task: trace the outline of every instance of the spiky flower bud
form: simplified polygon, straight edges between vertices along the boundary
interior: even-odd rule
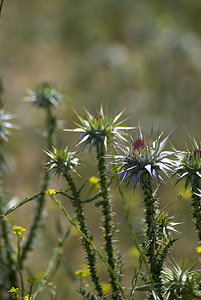
[[[77,124],[78,128],[70,130],[66,129],[64,131],[70,131],[77,132],[81,133],[77,143],[77,145],[82,145],[84,149],[86,145],[90,145],[90,151],[94,146],[98,146],[99,152],[103,144],[106,150],[110,143],[114,144],[114,142],[121,141],[125,140],[124,136],[127,130],[133,129],[136,127],[130,127],[120,126],[125,120],[117,122],[123,113],[121,112],[113,118],[110,119],[103,111],[103,109],[101,106],[100,111],[97,115],[91,115],[87,110],[87,118],[85,119],[81,117],[81,116],[77,114],[81,124]]]
[[[177,183],[184,179],[185,179],[185,188],[187,189],[189,185],[193,187],[195,183],[199,183],[198,184],[197,188],[201,188],[201,142],[196,142],[196,140],[195,139],[191,139],[192,144],[192,148],[191,152],[188,148],[185,151],[181,152],[175,152],[176,159],[175,162],[176,167],[175,170],[175,174],[178,174],[179,176]]]
[[[25,98],[26,101],[29,101],[41,108],[57,107],[62,101],[62,96],[58,91],[55,86],[48,83],[44,83],[36,87],[32,90],[28,90],[28,97]]]
[[[55,174],[59,175],[58,176],[62,175],[65,176],[70,172],[72,171],[76,173],[77,175],[77,173],[74,168],[80,165],[80,162],[78,158],[74,157],[75,152],[71,152],[67,149],[69,148],[67,147],[64,149],[57,150],[56,148],[53,148],[53,151],[45,151],[48,156],[49,156],[50,160],[47,164],[48,170],[53,170]]]

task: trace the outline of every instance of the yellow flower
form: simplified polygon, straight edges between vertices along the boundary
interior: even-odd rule
[[[201,254],[201,246],[197,247],[196,246],[196,250],[198,254]]]
[[[26,229],[20,226],[14,225],[12,228],[15,234],[19,235],[18,236],[22,234],[23,231],[26,231]]]
[[[111,288],[110,284],[109,284],[105,282],[104,281],[101,285],[103,294],[104,293],[108,293],[112,292],[112,288]]]
[[[85,277],[88,277],[90,274],[89,267],[86,265],[82,265],[84,266],[80,269],[76,271],[75,272],[76,275],[81,279]]]
[[[25,300],[31,300],[31,297],[28,295],[27,295],[22,299]]]
[[[100,188],[99,180],[100,179],[94,176],[92,176],[89,178],[89,182],[91,187],[91,192],[95,190]]]
[[[19,299],[19,297],[18,293],[19,289],[17,288],[12,287],[12,288],[7,292],[11,294],[11,298],[15,300]]]
[[[46,192],[47,197],[48,196],[57,194],[56,193],[54,189],[48,189]]]
[[[129,255],[133,257],[139,257],[140,255],[140,254],[136,247],[134,246],[132,247],[130,247],[128,251]]]

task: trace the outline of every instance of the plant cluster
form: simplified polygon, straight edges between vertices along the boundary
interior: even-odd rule
[[[86,265],[74,272],[81,282],[78,291],[83,299],[112,299],[117,300],[134,299],[139,291],[145,291],[147,299],[151,300],[190,299],[201,299],[201,274],[194,263],[186,266],[167,261],[168,255],[177,239],[174,234],[179,234],[176,227],[178,223],[174,222],[174,217],[169,215],[166,207],[162,209],[156,194],[164,182],[173,176],[178,176],[177,183],[185,179],[185,187],[190,186],[192,199],[193,215],[199,240],[201,244],[201,145],[192,138],[192,149],[183,151],[165,150],[173,131],[164,138],[162,133],[153,138],[153,132],[150,139],[144,136],[140,126],[128,127],[124,126],[125,120],[121,121],[122,112],[111,117],[104,112],[102,106],[98,113],[94,115],[86,111],[86,119],[77,114],[79,121],[77,128],[65,130],[79,134],[77,142],[77,152],[70,150],[68,145],[60,149],[56,148],[56,133],[58,125],[54,110],[62,102],[61,94],[51,84],[43,84],[28,92],[28,100],[39,108],[46,111],[47,141],[46,158],[40,192],[32,197],[28,197],[16,206],[6,211],[2,191],[0,195],[0,265],[1,269],[0,280],[0,291],[1,299],[13,299],[32,300],[37,299],[39,295],[50,283],[59,264],[63,246],[73,227],[81,234],[81,242],[85,255]],[[65,216],[69,225],[65,234],[54,251],[43,277],[38,283],[33,275],[28,278],[28,290],[24,278],[25,268],[24,263],[28,253],[33,249],[33,244],[43,220],[43,215],[45,204],[49,200],[53,201]],[[122,206],[128,225],[132,239],[139,255],[139,260],[133,272],[133,278],[131,286],[125,288],[122,282],[124,274],[123,264],[124,260],[119,250],[118,233],[118,227],[114,220],[114,214],[112,202],[112,191],[114,181],[122,200]],[[140,242],[132,223],[132,217],[125,194],[126,189],[130,187],[134,190],[139,186],[143,193],[144,221],[143,241]],[[13,232],[17,237],[17,251],[15,252],[7,216],[23,205],[34,201],[36,205],[32,223],[24,238],[23,233],[25,229],[18,225],[12,226]],[[87,146],[89,151],[94,150],[96,156],[97,174],[89,178],[91,190],[87,197],[84,192],[86,184],[79,184],[79,173],[78,168],[84,167],[83,163],[79,157],[81,151],[87,151]],[[103,239],[103,247],[96,246],[88,224],[86,212],[86,203],[94,206],[102,213],[101,224]],[[5,113],[4,108],[0,112],[0,150],[4,154],[5,143],[8,139],[11,129],[16,127],[10,123],[12,116]],[[56,190],[50,188],[51,174],[63,178],[66,183],[65,190]],[[61,196],[71,202],[75,216],[71,215],[57,196]],[[107,284],[101,281],[99,267],[100,261],[105,268],[108,278]],[[1,165],[1,176],[5,171],[3,167],[5,160],[2,154]],[[85,281],[85,277],[90,277],[92,285],[88,286]],[[196,250],[200,254],[200,246]],[[134,129],[134,134],[129,132]],[[129,294],[125,291],[129,288]]]

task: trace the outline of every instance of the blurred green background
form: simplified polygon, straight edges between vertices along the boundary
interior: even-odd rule
[[[40,185],[40,175],[43,169],[45,143],[38,131],[44,129],[44,114],[23,101],[27,89],[43,82],[51,82],[56,84],[64,94],[65,104],[56,114],[63,120],[63,128],[73,128],[76,118],[72,108],[83,115],[84,107],[94,114],[101,105],[112,114],[125,108],[125,117],[131,116],[126,124],[136,126],[139,121],[145,133],[149,134],[152,126],[157,130],[164,131],[167,135],[174,126],[178,126],[172,138],[172,142],[177,149],[183,149],[188,138],[188,134],[197,138],[200,131],[201,93],[201,2],[194,0],[161,1],[101,0],[59,0],[55,1],[35,0],[5,0],[0,23],[0,72],[3,78],[6,108],[17,117],[15,121],[21,128],[12,135],[9,145],[11,168],[4,182],[6,199],[16,198],[20,200],[39,191]],[[56,245],[59,234],[57,227],[59,220],[64,231],[67,222],[54,206],[47,205],[45,221],[40,237],[35,245],[35,252],[30,254],[27,264],[36,274],[44,270],[50,257],[52,247]],[[179,201],[169,207],[170,213],[176,216],[176,222],[183,222],[179,227],[180,234],[170,259],[181,261],[185,256],[188,261],[197,257],[195,248],[198,244],[191,216],[191,206],[186,193],[185,200]],[[120,232],[118,236],[121,251],[125,258],[125,274],[124,285],[129,288],[131,283],[133,268],[137,260],[130,250],[133,245],[129,237],[128,228],[123,214],[118,193],[114,189],[113,196],[115,218],[119,225]],[[63,266],[58,272],[54,281],[57,286],[57,299],[81,299],[75,290],[78,286],[78,281],[74,281]],[[81,249],[79,240],[74,232],[65,244],[64,255],[66,262],[70,262],[74,271],[84,262],[84,254]],[[142,196],[138,190],[134,193],[127,188],[126,192],[133,214],[133,222],[141,240],[143,223],[142,224],[143,211],[141,203]],[[28,228],[32,217],[33,204],[29,204],[10,216],[10,222]],[[162,207],[176,199],[178,192],[183,191],[183,186],[174,187],[174,181],[164,186],[159,192]],[[89,167],[81,172],[89,177],[95,174],[95,159],[92,152],[90,157],[82,153],[82,158]],[[59,132],[58,142],[60,146],[70,145],[73,149],[77,137],[69,133]],[[94,234],[97,245],[101,245],[100,230],[95,231],[93,223],[97,221],[97,211],[93,215],[89,207],[89,224]],[[62,180],[54,180],[51,187],[64,187]],[[143,295],[137,294],[135,299],[144,299]],[[45,294],[48,300],[51,295]]]

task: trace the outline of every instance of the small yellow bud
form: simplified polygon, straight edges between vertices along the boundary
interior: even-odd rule
[[[48,189],[46,192],[47,197],[48,196],[57,194],[56,193],[54,189]]]

